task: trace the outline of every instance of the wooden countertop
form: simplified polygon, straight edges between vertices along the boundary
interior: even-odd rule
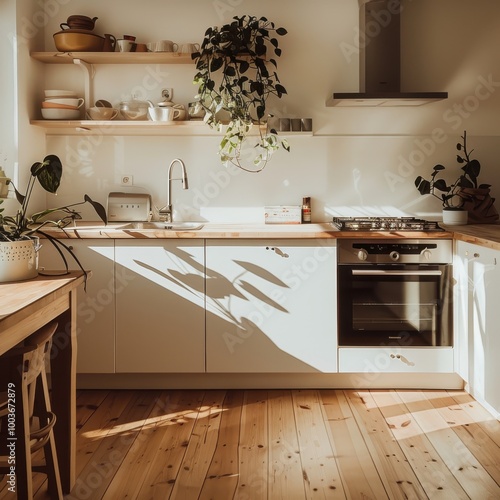
[[[202,239],[261,239],[265,238],[282,239],[291,238],[295,239],[342,238],[371,239],[394,239],[403,238],[426,239],[432,238],[436,239],[451,238],[468,242],[495,249],[500,250],[500,224],[472,224],[460,226],[448,226],[442,225],[443,231],[418,232],[412,231],[340,231],[330,223],[292,224],[225,224],[207,223],[199,230],[190,230],[180,231],[157,229],[119,229],[119,226],[106,226],[93,222],[82,222],[75,228],[60,230],[44,229],[59,238],[93,239],[97,238],[112,239],[152,239],[156,238],[171,239],[185,238]]]
[[[50,231],[53,235],[62,238],[77,238],[81,239],[98,238],[124,239],[139,238],[143,239],[154,238],[182,238],[205,239],[225,238],[230,239],[236,238],[245,239],[276,238],[280,239],[291,238],[297,239],[322,238],[380,238],[388,239],[397,238],[452,238],[452,233],[447,231],[430,232],[396,231],[392,232],[384,231],[351,232],[347,231],[338,231],[331,223],[323,223],[299,224],[224,224],[206,223],[200,230],[186,231],[180,231],[157,229],[120,229],[116,226],[106,226],[93,223],[81,223],[75,228]]]
[[[453,238],[459,240],[479,245],[497,250],[500,250],[500,224],[471,224],[468,225],[448,227],[453,233]]]

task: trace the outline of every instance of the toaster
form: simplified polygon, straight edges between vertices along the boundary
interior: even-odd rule
[[[151,195],[144,193],[139,193],[109,192],[107,200],[107,208],[108,222],[119,222],[142,221],[147,221],[151,210]]]

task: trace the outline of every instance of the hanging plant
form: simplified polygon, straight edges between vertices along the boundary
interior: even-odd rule
[[[286,140],[280,140],[276,130],[268,126],[269,115],[266,111],[266,101],[271,96],[281,97],[287,93],[276,72],[277,64],[275,57],[280,57],[281,51],[276,36],[284,36],[287,32],[285,28],[278,28],[264,17],[244,16],[240,17],[234,16],[234,21],[219,28],[211,27],[207,29],[199,51],[192,54],[197,71],[193,81],[198,87],[197,103],[205,110],[205,121],[210,127],[225,132],[218,148],[222,163],[231,163],[246,171],[259,172],[265,167],[272,154],[281,147],[289,152],[290,148]],[[258,127],[259,133],[255,147],[257,152],[251,168],[244,167],[242,163],[246,158],[242,148],[248,139],[248,135],[254,126]]]

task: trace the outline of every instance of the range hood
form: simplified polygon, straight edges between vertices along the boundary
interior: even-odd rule
[[[327,106],[417,106],[448,98],[448,92],[401,92],[401,38],[400,19],[401,7],[398,0],[365,0],[360,7],[360,31],[365,37],[365,43],[360,43],[361,48],[360,57],[360,92],[354,93],[334,93],[333,98],[328,100]]]

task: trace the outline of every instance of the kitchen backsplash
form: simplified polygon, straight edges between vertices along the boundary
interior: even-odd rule
[[[492,184],[492,196],[500,194],[500,171],[497,164],[500,153],[500,61],[496,54],[500,39],[494,20],[500,18],[500,4],[486,0],[439,0],[404,1],[403,84],[409,89],[448,91],[448,100],[413,108],[332,108],[325,105],[332,92],[358,91],[358,2],[354,0],[319,0],[307,3],[296,0],[268,1],[260,0],[167,2],[163,0],[104,2],[95,0],[63,2],[45,0],[46,10],[57,3],[57,13],[46,17],[43,39],[31,39],[32,50],[54,51],[52,36],[70,14],[97,16],[96,33],[133,34],[143,43],[170,38],[178,44],[200,42],[207,27],[229,22],[234,15],[263,15],[289,31],[279,42],[284,52],[278,62],[278,73],[289,94],[270,106],[276,116],[313,118],[313,136],[288,136],[292,152],[279,151],[261,174],[250,174],[222,166],[217,156],[218,142],[217,136],[114,136],[98,134],[74,136],[46,136],[46,151],[60,155],[66,168],[59,195],[61,205],[78,193],[87,193],[104,203],[109,191],[144,190],[152,194],[154,205],[165,204],[168,166],[173,158],[182,158],[187,166],[190,190],[184,190],[174,181],[172,199],[177,218],[232,222],[262,222],[264,205],[299,205],[305,195],[312,198],[312,221],[329,220],[332,215],[363,214],[404,214],[440,217],[440,202],[419,195],[413,184],[416,175],[427,175],[436,163],[444,163],[448,169],[457,168],[454,148],[464,130],[482,166],[481,181]],[[173,101],[187,106],[197,92],[192,82],[195,65],[138,65],[96,65],[93,96],[116,103],[133,95],[143,99],[160,100],[162,87],[174,88]],[[80,67],[67,65],[42,65],[31,61],[31,70],[44,73],[42,83],[20,79],[17,89],[34,112],[45,88],[71,88],[84,95],[84,78]],[[18,30],[26,30],[41,7],[32,7],[28,16],[22,11],[23,0],[18,8]],[[133,175],[134,187],[124,189],[119,183],[123,174]],[[20,137],[20,147],[35,133],[29,125]],[[466,26],[469,36],[456,26]],[[448,21],[453,10],[454,24]]]

